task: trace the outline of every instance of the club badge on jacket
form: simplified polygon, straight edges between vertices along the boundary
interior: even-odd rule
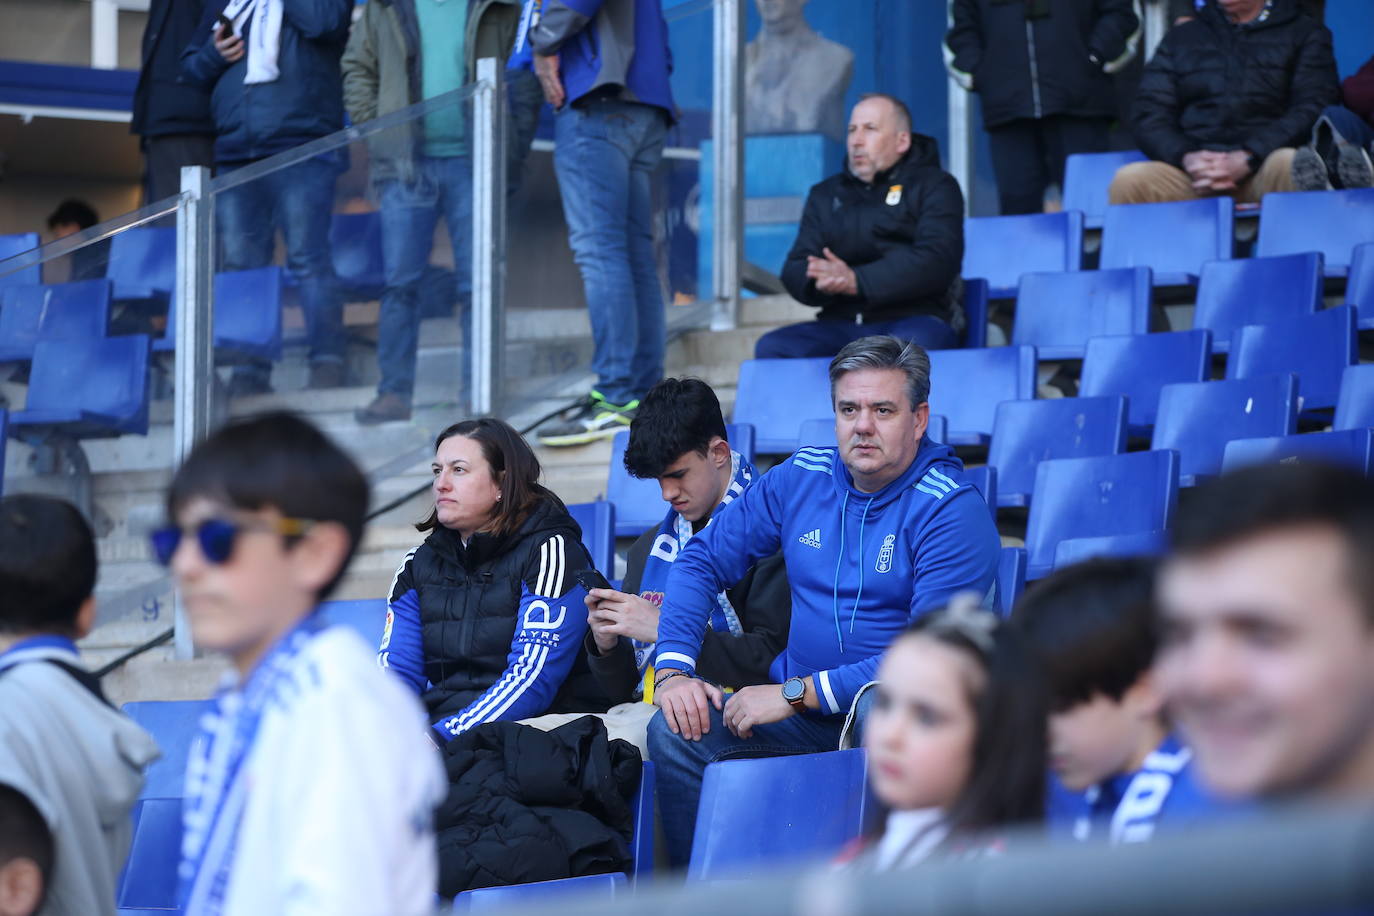
[[[886,197],[885,202],[888,206],[895,206],[899,204],[902,198],[902,194],[903,186],[899,184],[890,186],[889,190]]]

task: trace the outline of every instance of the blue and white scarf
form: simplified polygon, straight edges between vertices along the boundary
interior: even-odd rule
[[[324,626],[318,615],[312,615],[281,639],[258,664],[244,683],[230,686],[220,693],[212,710],[201,719],[201,732],[192,746],[188,758],[178,898],[182,912],[211,916],[222,912],[249,793],[243,766],[254,748],[264,712],[276,702],[299,689],[293,667],[298,654]]]
[[[670,507],[659,529],[646,560],[640,583],[640,596],[661,607],[671,565],[693,535],[692,524]],[[737,452],[731,450],[731,481],[720,504],[712,513],[712,517],[736,498],[751,484],[757,473],[753,466]],[[725,590],[717,594],[717,606],[713,609],[709,623],[714,631],[739,636],[743,631],[737,612],[730,603]],[[654,644],[631,640],[641,678],[647,673],[653,658]]]

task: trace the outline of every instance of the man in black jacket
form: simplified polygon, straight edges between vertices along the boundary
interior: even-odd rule
[[[755,346],[758,358],[830,357],[859,337],[889,334],[933,350],[955,346],[963,326],[959,276],[963,253],[963,198],[956,180],[940,168],[938,144],[930,137],[912,133],[910,112],[900,100],[885,94],[868,94],[852,109],[848,130],[848,169],[813,186],[807,198],[798,235],[783,267],[782,280],[794,299],[820,309],[818,321],[785,326],[763,335]]]
[[[1195,17],[1169,30],[1143,74],[1133,117],[1134,132],[1141,149],[1154,161],[1129,164],[1118,171],[1108,192],[1111,203],[1157,202],[1226,194],[1245,202],[1256,202],[1267,192],[1294,190],[1291,174],[1294,148],[1306,142],[1321,110],[1338,100],[1338,82],[1329,29],[1299,11],[1294,0],[1208,0]]]
[[[997,182],[1002,215],[1042,212],[1046,190],[1052,183],[1062,186],[1066,159],[1070,154],[1108,150],[1110,125],[1117,112],[1111,77],[1134,57],[1140,26],[1131,0],[1012,0],[955,0],[951,7],[952,25],[946,37],[952,75],[963,87],[979,94]]]
[[[140,136],[144,160],[144,203],[148,204],[180,192],[180,168],[191,165],[210,166],[213,161],[214,126],[210,112],[210,94],[205,88],[179,81],[182,51],[195,40],[205,38],[195,30],[203,15],[204,0],[151,0],[141,48],[141,68],[133,105],[131,132]]]

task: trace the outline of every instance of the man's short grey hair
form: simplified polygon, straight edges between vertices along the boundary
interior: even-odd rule
[[[873,99],[881,99],[887,101],[893,108],[897,132],[911,133],[913,129],[913,119],[909,108],[903,101],[891,94],[878,92],[862,93],[858,101],[861,102]]]
[[[915,342],[902,340],[890,335],[876,335],[858,339],[845,346],[830,363],[829,372],[832,406],[835,400],[835,391],[839,379],[851,371],[873,369],[894,369],[905,374],[910,405],[913,410],[930,398],[930,361],[926,350]]]

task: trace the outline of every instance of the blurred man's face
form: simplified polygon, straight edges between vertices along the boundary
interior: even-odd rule
[[[1312,792],[1374,794],[1374,634],[1351,584],[1348,547],[1335,529],[1313,525],[1265,533],[1199,556],[1169,559],[1158,582],[1163,629],[1156,677],[1170,712],[1193,748],[1204,781],[1222,795],[1243,797]]]
[[[801,20],[807,0],[756,0],[756,4],[760,17],[765,25],[773,26],[793,20]]]
[[[851,114],[847,136],[848,165],[851,173],[866,183],[871,183],[877,174],[893,166],[911,146],[910,132],[898,129],[896,110],[888,100],[880,98],[863,100],[855,106]]]
[[[1264,8],[1265,0],[1218,0],[1218,5],[1227,18],[1235,23],[1241,23],[1248,22],[1256,18]]]
[[[82,227],[78,223],[72,222],[60,222],[52,224],[51,229],[54,239],[60,239],[68,237],[82,231]]]

